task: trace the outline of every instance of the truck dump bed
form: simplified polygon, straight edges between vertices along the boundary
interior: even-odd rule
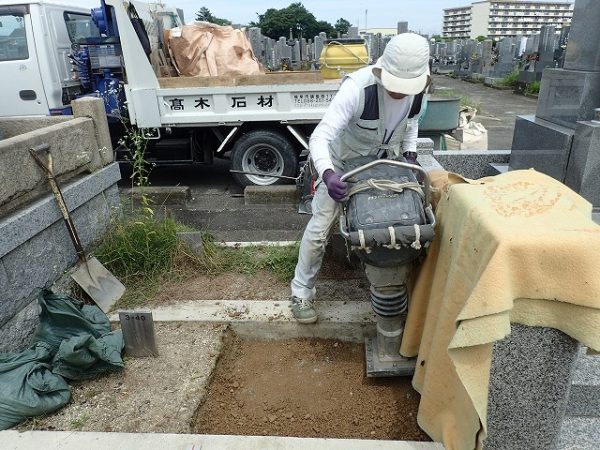
[[[319,72],[278,72],[247,76],[158,78],[143,49],[120,0],[106,0],[106,4],[113,6],[119,31],[127,80],[124,91],[127,97],[129,117],[138,127],[198,127],[220,125],[235,125],[245,122],[275,121],[289,124],[314,123],[319,121],[339,88],[340,80],[324,81]]]

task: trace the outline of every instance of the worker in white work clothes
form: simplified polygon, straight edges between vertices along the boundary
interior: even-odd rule
[[[316,322],[318,317],[314,303],[316,277],[321,267],[327,239],[340,213],[340,204],[347,196],[347,184],[340,180],[345,161],[362,156],[386,157],[416,163],[416,148],[419,118],[425,90],[430,83],[429,56],[429,45],[426,39],[414,33],[405,33],[393,37],[375,65],[363,68],[346,76],[331,104],[311,136],[309,144],[310,155],[319,176],[312,204],[312,217],[307,226],[300,245],[298,261],[291,286],[293,315],[298,322],[307,324]]]

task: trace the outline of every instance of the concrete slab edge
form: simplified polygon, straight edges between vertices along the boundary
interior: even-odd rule
[[[297,245],[299,244],[299,241],[227,241],[225,242],[220,242],[216,243],[217,246],[229,248],[235,248],[256,247],[254,246],[263,247],[285,247]]]
[[[8,430],[0,432],[0,438],[3,450],[37,450],[42,447],[46,450],[103,450],[110,448],[117,450],[137,450],[142,448],[168,450],[233,450],[237,449],[252,450],[299,450],[312,449],[345,450],[444,450],[442,444],[429,442],[371,440],[351,439],[331,439],[261,436],[202,435],[198,434],[118,433],[50,431],[33,431],[21,432]]]
[[[317,338],[324,339],[337,339],[350,342],[363,342],[365,338],[376,334],[374,313],[369,302],[318,302],[316,306],[319,314],[318,323],[307,325],[297,323],[292,315],[289,301],[237,300],[218,300],[214,301],[200,300],[142,310],[151,311],[155,322],[190,322],[226,324],[242,338],[263,339]],[[109,315],[111,322],[118,322],[118,312]]]

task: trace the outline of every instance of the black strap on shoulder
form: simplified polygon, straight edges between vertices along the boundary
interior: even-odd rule
[[[423,99],[424,93],[420,93],[415,96],[414,100],[409,113],[408,118],[412,118],[419,114],[421,110]]]

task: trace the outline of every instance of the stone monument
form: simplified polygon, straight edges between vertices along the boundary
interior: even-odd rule
[[[536,116],[519,116],[516,123],[510,165],[512,169],[533,167],[558,179],[577,191],[596,207],[600,207],[600,183],[598,177],[597,165],[600,161],[600,147],[596,146],[600,137],[600,128],[596,122],[595,109],[600,107],[600,48],[597,44],[600,40],[600,2],[592,0],[576,0],[574,14],[565,56],[564,69],[549,68],[544,71],[539,96]]]

